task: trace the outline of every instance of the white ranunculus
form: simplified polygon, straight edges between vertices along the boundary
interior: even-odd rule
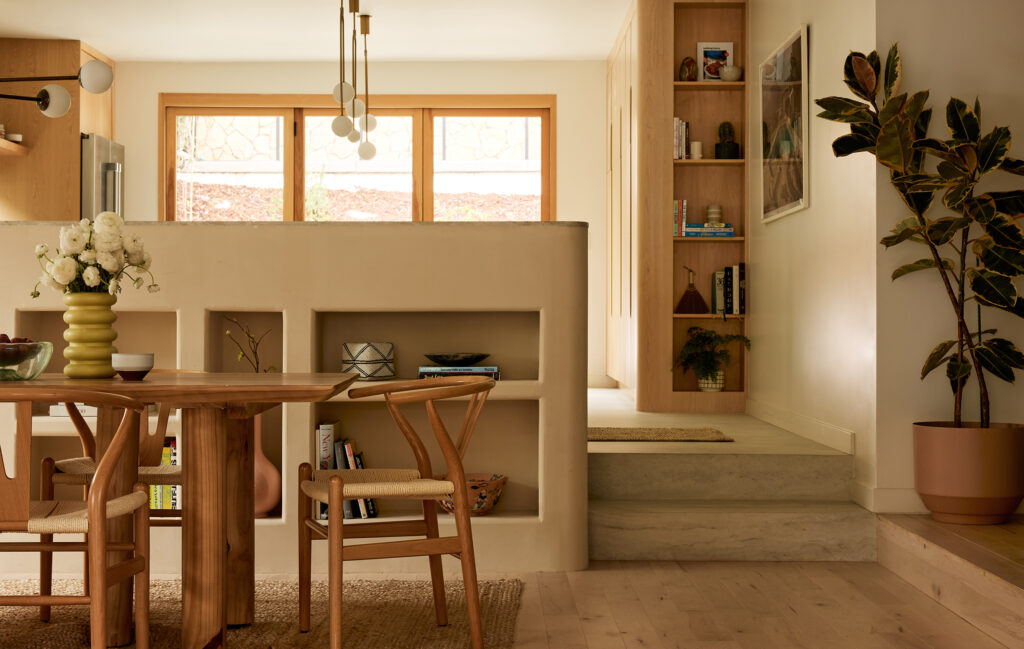
[[[47,273],[43,273],[40,278],[40,283],[52,289],[63,292],[66,287],[56,282],[52,276]]]
[[[78,264],[75,259],[71,257],[64,256],[59,258],[53,263],[53,267],[51,273],[55,281],[63,285],[70,284],[76,277],[78,270]]]
[[[85,250],[88,237],[77,226],[68,226],[61,228],[59,234],[59,248],[61,253],[67,255],[72,255],[77,254]]]
[[[82,218],[78,224],[78,226],[84,233],[88,234],[92,232],[92,226],[90,221],[86,218]]]
[[[42,257],[48,253],[49,249],[46,244],[37,244],[35,248],[35,253],[37,258]]]
[[[143,269],[149,270],[151,266],[152,262],[152,258],[149,252],[143,252],[143,260],[141,264],[139,264]]]
[[[153,284],[148,287],[148,292],[153,293],[159,292],[160,288],[160,286],[156,284]]]
[[[109,284],[108,289],[108,293],[112,295],[116,294],[119,288],[119,284],[117,279],[112,279]]]
[[[99,270],[96,266],[90,265],[83,271],[82,276],[84,283],[89,287],[95,287],[99,285],[101,281],[101,276]]]
[[[120,252],[116,253],[108,252],[99,252],[97,255],[97,261],[101,267],[109,273],[113,274],[119,272],[123,266],[123,256]]]
[[[104,232],[114,234],[120,237],[124,223],[120,216],[113,212],[102,212],[94,218],[92,227],[98,233]]]
[[[122,247],[120,233],[114,233],[105,231],[97,231],[93,236],[93,246],[97,252],[115,252],[121,250]]]
[[[96,251],[88,249],[83,252],[79,254],[78,258],[81,263],[86,264],[91,264],[96,262],[97,256]]]
[[[133,285],[135,289],[138,289],[142,287],[144,283],[144,279],[142,277],[138,277],[133,280]]]
[[[129,264],[137,266],[141,266],[143,263],[145,258],[145,254],[143,250],[132,251],[128,250],[127,253],[127,260]]]
[[[137,252],[141,253],[143,250],[143,242],[140,235],[132,233],[124,233],[122,236],[122,241],[123,247],[128,253]]]

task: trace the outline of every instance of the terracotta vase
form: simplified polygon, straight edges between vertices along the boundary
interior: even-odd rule
[[[262,414],[254,417],[254,517],[263,518],[279,503],[281,495],[281,474],[275,465],[264,455],[262,447]]]
[[[64,294],[63,299],[67,309],[62,317],[68,326],[64,333],[64,339],[69,343],[63,353],[68,362],[63,371],[68,378],[79,379],[111,378],[116,374],[111,364],[111,355],[118,350],[111,344],[118,336],[111,326],[116,320],[116,315],[111,309],[117,300],[116,296],[105,293],[73,292]]]
[[[1024,497],[1024,425],[994,423],[988,428],[979,428],[973,421],[957,428],[950,422],[919,422],[914,424],[915,488],[934,519],[942,522],[962,524],[996,524],[1006,522],[1016,510]]]

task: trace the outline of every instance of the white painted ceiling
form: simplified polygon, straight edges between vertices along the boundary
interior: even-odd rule
[[[117,61],[313,61],[338,59],[338,0],[0,0],[0,37],[65,38],[83,40]],[[606,58],[631,0],[363,0],[361,9],[372,15],[369,51],[371,60],[582,60]]]

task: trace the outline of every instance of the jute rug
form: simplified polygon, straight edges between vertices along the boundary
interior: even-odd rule
[[[345,649],[461,649],[471,647],[462,582],[447,583],[449,626],[436,627],[430,581],[345,580],[343,621]],[[269,581],[257,583],[255,623],[250,626],[227,629],[229,646],[245,649],[270,649],[327,648],[329,638],[327,582],[313,582],[311,632],[304,634],[298,632],[298,614],[297,583]],[[88,607],[54,607],[49,624],[38,621],[38,608],[0,607],[0,649],[88,649]],[[485,646],[489,649],[508,649],[512,647],[523,582],[511,579],[480,582],[482,614]],[[181,582],[176,580],[157,580],[151,584],[151,645],[153,649],[181,649]],[[0,594],[33,594],[38,592],[36,582],[29,580],[0,580]],[[56,580],[53,593],[79,594],[80,582],[73,580]]]
[[[589,427],[587,441],[675,441],[698,442],[730,442],[735,441],[716,428],[627,428]]]

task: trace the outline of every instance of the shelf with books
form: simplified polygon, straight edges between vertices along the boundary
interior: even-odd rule
[[[680,237],[673,237],[673,241],[680,242],[703,242],[726,243],[741,242],[745,241],[745,237],[741,236],[725,237],[692,236]]]
[[[694,159],[672,160],[674,165],[705,167],[712,166],[736,166],[741,167],[746,163],[745,159],[725,159],[703,158],[701,159]]]
[[[709,320],[736,319],[742,319],[746,317],[746,314],[714,314],[710,313],[696,314],[684,314],[674,313],[672,315],[673,319],[702,319]]]
[[[676,81],[672,83],[675,91],[714,91],[737,90],[742,91],[745,87],[745,81],[726,82],[722,81]]]

